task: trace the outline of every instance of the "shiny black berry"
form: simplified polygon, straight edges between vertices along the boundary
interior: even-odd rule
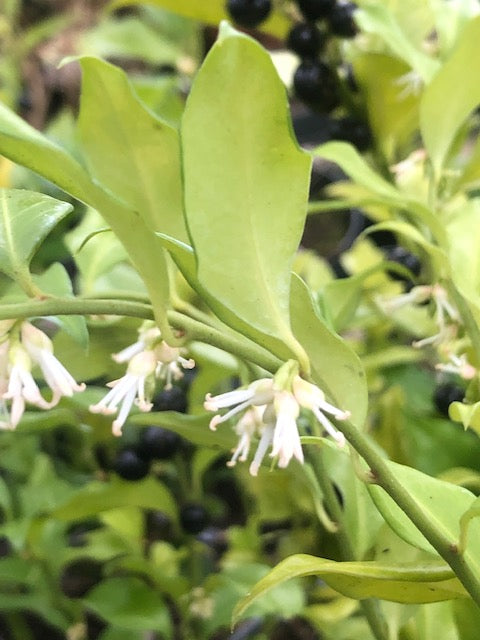
[[[371,132],[367,124],[352,117],[344,117],[331,121],[331,138],[351,143],[360,151],[365,151],[371,146],[372,140]]]
[[[253,28],[257,26],[266,19],[271,9],[271,0],[227,0],[226,7],[227,11],[236,24],[249,28]]]
[[[183,529],[186,533],[195,535],[202,531],[209,523],[209,516],[205,508],[201,504],[195,503],[191,503],[183,506],[180,512],[180,522]]]
[[[347,38],[353,38],[358,32],[353,16],[357,7],[353,2],[337,3],[328,16],[328,21],[331,32],[338,37]]]
[[[88,558],[83,558],[72,562],[65,567],[60,578],[60,586],[63,593],[70,598],[81,598],[102,579],[102,564]]]
[[[318,55],[323,48],[325,41],[325,37],[315,25],[311,23],[306,22],[297,24],[290,30],[287,39],[287,47],[301,57],[314,57]]]
[[[314,21],[323,18],[327,17],[334,7],[335,5],[335,0],[297,0],[297,4],[304,17],[308,20]]]
[[[184,414],[187,410],[188,405],[185,390],[178,386],[173,386],[172,388],[167,390],[165,389],[156,394],[153,399],[153,411],[176,411]]]
[[[148,475],[150,466],[149,462],[142,458],[136,450],[132,448],[127,448],[118,452],[113,464],[113,470],[122,478],[129,481],[134,481],[142,479]]]
[[[175,433],[167,429],[160,427],[151,426],[142,430],[139,441],[138,452],[143,459],[148,460],[155,460],[153,459],[164,460],[173,456],[179,448],[182,439]]]
[[[325,112],[332,110],[338,103],[338,96],[336,80],[334,75],[328,66],[318,61],[304,60],[297,69],[294,75],[294,87],[297,97],[311,106]]]
[[[394,262],[407,268],[414,276],[419,276],[421,269],[421,263],[418,257],[402,247],[397,245],[386,250],[386,256],[387,260]],[[389,274],[392,279],[400,281],[407,281],[407,278],[402,274],[391,271],[388,271]]]
[[[433,397],[433,402],[439,413],[448,418],[449,417],[448,410],[451,403],[456,401],[461,402],[464,398],[465,392],[459,385],[449,382],[438,385],[435,390]]]

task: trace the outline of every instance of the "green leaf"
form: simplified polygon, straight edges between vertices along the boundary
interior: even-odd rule
[[[462,423],[465,429],[472,428],[475,432],[480,433],[480,401],[473,404],[465,404],[464,402],[452,402],[449,408],[449,415],[452,420]]]
[[[0,189],[0,270],[7,275],[14,279],[28,277],[28,266],[34,254],[43,240],[60,220],[73,209],[71,204],[60,201],[45,195],[28,191],[12,189]]]
[[[188,100],[181,128],[185,190],[185,204],[188,227],[197,260],[197,277],[200,285],[242,321],[232,324],[231,318],[220,318],[255,339],[261,333],[265,344],[272,337],[285,343],[295,354],[299,349],[291,333],[289,321],[290,268],[303,231],[308,193],[310,157],[298,148],[292,134],[285,89],[266,51],[255,41],[223,24],[220,37],[210,52],[197,76]],[[272,237],[272,224],[276,233]]]
[[[318,156],[337,163],[354,182],[370,192],[379,203],[402,210],[406,210],[413,214],[420,221],[426,223],[442,247],[445,243],[443,226],[439,222],[435,214],[421,202],[404,194],[372,169],[353,146],[344,142],[329,142],[318,147],[312,152],[314,156]]]
[[[209,423],[213,414],[205,415],[187,415],[172,411],[164,411],[145,414],[137,414],[130,417],[129,422],[140,425],[151,426],[157,426],[174,431],[194,444],[201,446],[205,446],[230,450],[235,443],[235,434],[227,427],[214,432],[209,429]]]
[[[460,128],[470,113],[480,103],[480,86],[476,80],[480,72],[480,15],[469,21],[463,30],[457,46],[450,57],[444,64],[425,91],[420,106],[420,126],[423,140],[438,178],[444,164],[453,141]]]
[[[336,591],[351,598],[362,599],[372,597],[406,603],[423,603],[467,597],[466,592],[449,567],[437,562],[427,563],[385,564],[378,562],[337,562],[304,554],[297,554],[289,557],[281,562],[264,577],[255,586],[237,605],[233,614],[233,623],[237,621],[246,609],[257,599],[273,587],[291,578],[314,575],[319,576]]]
[[[93,57],[83,57],[79,59],[82,69],[82,90],[78,128],[82,150],[89,170],[96,180],[135,210],[152,230],[163,232],[180,240],[187,238],[183,217],[179,138],[176,131],[148,110],[138,99],[126,75],[121,69]],[[159,281],[165,276],[159,273]]]
[[[214,599],[214,608],[212,616],[207,624],[207,632],[211,633],[220,626],[227,626],[231,621],[232,612],[239,599],[254,586],[256,582],[268,574],[268,567],[259,563],[244,562],[239,566],[225,567],[222,572],[207,579],[206,587],[212,584],[213,588],[207,592]],[[278,616],[280,611],[283,618],[288,618],[301,613],[305,605],[305,595],[299,580],[294,580],[287,585],[281,584],[275,586],[259,601],[255,602],[253,607],[249,612],[249,616],[264,616],[271,614]]]
[[[386,3],[377,3],[363,4],[356,14],[356,20],[362,31],[378,35],[384,42],[390,50],[403,60],[426,82],[430,80],[439,66],[439,62],[426,54],[418,48],[410,41],[409,36],[400,26],[395,16]]]
[[[410,70],[407,64],[391,56],[374,53],[366,53],[356,57],[353,61],[355,76],[365,96],[369,119],[376,143],[389,163],[393,163],[396,159],[409,153],[412,134],[418,127],[419,98],[413,93],[403,96],[404,87],[397,81]]]
[[[224,0],[188,0],[150,0],[150,4],[178,14],[187,17],[217,26],[220,21],[230,17],[226,10]],[[261,30],[269,33],[283,39],[289,29],[290,23],[286,16],[279,12],[272,12],[268,19],[259,26]],[[140,4],[144,4],[144,0],[114,0],[111,4],[111,8]]]
[[[341,409],[350,411],[352,420],[357,426],[362,427],[366,416],[368,399],[365,375],[359,358],[347,345],[342,339],[328,328],[320,317],[309,292],[302,280],[295,275],[292,278],[291,306],[292,326],[296,336],[308,354],[312,364],[312,378],[327,395],[334,404]]]
[[[87,594],[83,601],[87,606],[111,624],[134,632],[138,630],[154,630],[159,632],[166,638],[171,638],[172,631],[170,617],[166,605],[158,594],[138,578],[132,577],[115,577],[104,580]]]
[[[138,482],[126,482],[115,477],[108,483],[93,482],[79,491],[67,502],[55,510],[52,515],[56,518],[67,521],[83,519],[116,508],[131,506],[142,507],[146,509],[160,509],[173,519],[177,518],[177,507],[169,491],[156,478],[150,477]]]
[[[471,492],[464,488],[431,477],[415,469],[392,462],[387,462],[392,473],[414,500],[433,526],[440,532],[452,540],[454,545],[458,542],[460,534],[460,520],[463,514],[471,507],[475,497]],[[369,491],[377,507],[387,522],[399,536],[414,546],[429,552],[435,551],[431,545],[395,502],[378,486],[368,485]],[[480,579],[480,523],[477,519],[470,524],[470,531],[467,545],[463,558],[476,576]]]
[[[5,107],[0,104],[0,153],[12,160],[38,173],[69,193],[99,211],[125,247],[133,264],[138,270],[147,286],[154,310],[156,319],[165,337],[174,340],[166,318],[166,311],[169,303],[167,282],[158,278],[159,271],[165,270],[163,251],[160,241],[141,220],[137,212],[131,209],[113,194],[103,190],[73,158],[64,150],[51,142]]]
[[[478,309],[480,309],[480,253],[478,249],[480,241],[480,199],[476,198],[463,203],[456,212],[447,226],[448,246],[448,251],[451,277],[459,292]]]

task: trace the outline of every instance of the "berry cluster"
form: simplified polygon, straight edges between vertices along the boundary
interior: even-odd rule
[[[338,118],[328,118],[328,139],[344,140],[353,144],[361,151],[365,151],[370,146],[371,140],[370,130],[366,124],[358,119],[358,114],[350,115],[351,108],[357,99],[357,88],[351,67],[343,65],[339,59],[339,49],[336,45],[337,38],[351,38],[356,35],[357,29],[354,20],[356,5],[350,2],[338,2],[334,0],[297,0],[297,4],[303,20],[294,25],[287,36],[287,47],[300,57],[301,61],[295,72],[293,82],[296,97],[312,109],[322,114],[329,114],[335,109],[343,107],[348,115]],[[337,69],[342,69],[340,74]]]

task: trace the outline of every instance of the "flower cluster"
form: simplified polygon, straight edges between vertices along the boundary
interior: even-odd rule
[[[120,436],[125,422],[134,403],[143,413],[149,411],[152,407],[151,399],[154,392],[157,380],[163,381],[165,390],[172,388],[172,381],[181,379],[184,375],[182,369],[192,369],[195,365],[194,360],[183,358],[181,348],[172,347],[162,340],[160,331],[152,322],[146,321],[139,330],[139,339],[134,343],[112,357],[118,363],[128,362],[127,370],[124,376],[107,384],[111,389],[98,404],[90,405],[90,411],[107,415],[119,412],[112,424],[112,430],[114,435]]]
[[[440,371],[456,374],[467,380],[473,379],[477,372],[476,368],[468,362],[466,353],[458,353],[464,346],[463,342],[457,338],[462,321],[459,313],[455,306],[450,302],[447,292],[439,283],[430,286],[424,285],[413,287],[409,292],[387,300],[377,300],[380,307],[387,314],[392,312],[409,304],[421,304],[430,301],[434,309],[434,320],[438,331],[432,335],[413,342],[412,346],[417,349],[429,346],[435,347],[442,358],[446,359],[446,363],[439,363],[434,367]]]
[[[42,409],[50,409],[58,403],[62,396],[71,397],[74,392],[82,392],[85,388],[85,384],[77,384],[71,375],[53,354],[53,346],[49,337],[42,331],[27,321],[19,323],[15,321],[5,321],[0,324],[0,429],[14,429],[18,424],[24,412],[27,403]],[[32,374],[33,365],[38,365],[48,386],[52,392],[52,397],[49,401],[44,398]]]
[[[318,387],[304,380],[297,374],[290,376],[279,375],[285,367],[292,368],[289,361],[279,371],[275,377],[256,380],[246,387],[213,397],[207,393],[204,405],[206,410],[215,412],[228,407],[233,407],[223,415],[215,414],[210,423],[210,429],[215,430],[219,424],[244,411],[236,426],[236,432],[239,437],[239,442],[228,465],[233,466],[238,460],[243,461],[247,459],[253,438],[258,434],[260,438],[249,472],[255,476],[268,449],[271,445],[270,457],[278,459],[278,467],[285,468],[293,457],[303,464],[304,458],[297,423],[301,407],[312,412],[328,434],[332,436],[341,447],[345,441],[343,434],[336,429],[324,413],[330,414],[338,420],[348,419],[350,412],[339,409],[326,401],[324,392]]]

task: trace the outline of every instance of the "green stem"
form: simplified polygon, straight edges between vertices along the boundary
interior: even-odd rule
[[[335,535],[337,539],[342,560],[348,561],[357,559],[354,548],[344,522],[344,514],[340,503],[335,492],[333,485],[329,477],[323,461],[322,450],[311,456],[311,461],[324,496],[325,505],[330,516],[338,525],[338,529]],[[373,634],[377,640],[388,640],[388,630],[377,600],[373,599],[365,599],[360,602],[362,609]]]
[[[369,465],[372,478],[376,484],[383,488],[386,492],[404,512],[452,569],[460,581],[476,603],[480,606],[480,583],[468,564],[458,550],[457,545],[458,540],[443,534],[430,520],[421,507],[394,475],[388,465],[388,461],[384,459],[370,442],[367,436],[347,421],[343,421],[338,425],[350,443]]]
[[[110,315],[134,317],[144,319],[153,319],[153,312],[150,305],[130,301],[114,300],[100,300],[77,298],[49,298],[41,300],[30,300],[26,302],[7,304],[0,306],[0,320],[55,315]],[[281,366],[282,361],[263,348],[242,335],[226,329],[221,331],[211,326],[207,326],[201,322],[175,311],[168,311],[168,321],[173,327],[186,333],[189,339],[207,343],[254,363],[273,374]]]

